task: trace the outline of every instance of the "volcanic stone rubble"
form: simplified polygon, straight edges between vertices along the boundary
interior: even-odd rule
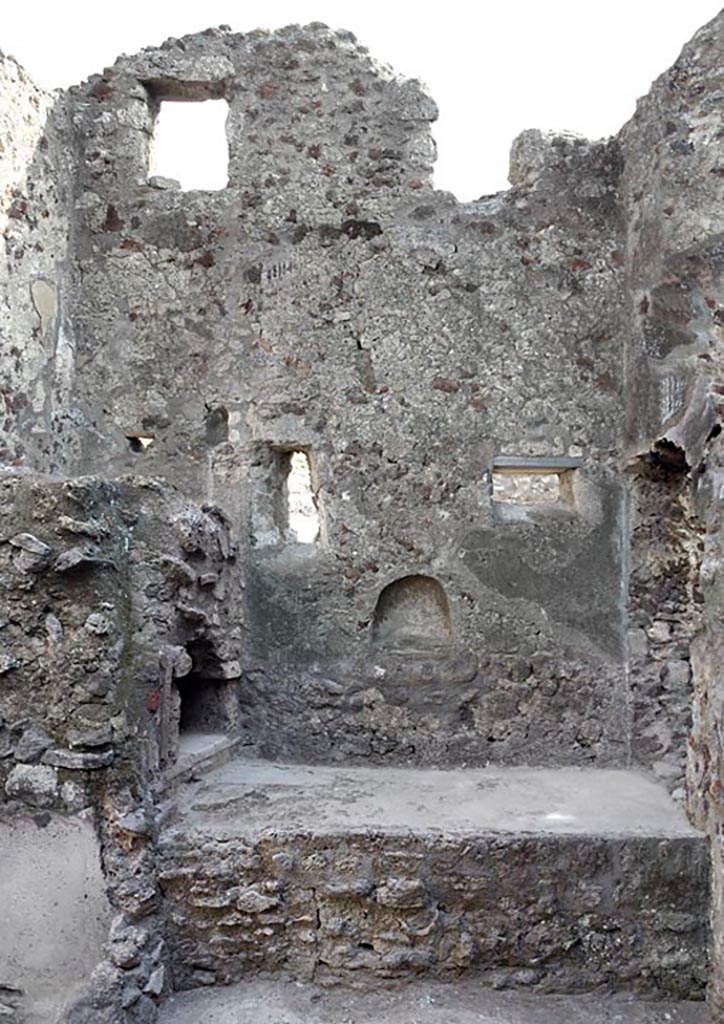
[[[432,187],[434,103],[420,85],[376,64],[350,34],[317,25],[238,35],[221,27],[145,50],[66,92],[42,93],[12,58],[0,56],[0,358],[4,415],[0,423],[0,761],[3,933],[0,937],[0,1015],[14,1022],[179,1022],[214,1012],[263,1021],[262,1007],[299,1021],[384,1020],[472,1020],[687,1021],[724,1020],[722,661],[724,213],[723,14],[695,35],[616,137],[598,142],[530,129],[513,142],[509,191],[464,204]],[[190,192],[150,171],[149,155],[158,113],[166,102],[227,101],[228,187]]]

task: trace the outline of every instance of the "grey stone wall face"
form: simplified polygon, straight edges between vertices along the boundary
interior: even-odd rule
[[[617,145],[563,138],[530,143],[544,150],[540,168],[521,150],[516,174],[538,176],[505,195],[465,206],[430,188],[432,104],[418,86],[378,69],[351,39],[316,28],[240,38],[214,32],[127,59],[71,94],[67,102],[76,140],[74,302],[79,324],[74,400],[84,423],[78,467],[108,476],[131,470],[162,474],[192,496],[220,502],[237,528],[248,579],[243,701],[251,736],[272,756],[380,759],[443,763],[535,760],[547,763],[624,763],[628,755],[621,581],[624,495],[615,467],[621,412],[621,349],[624,326],[623,223],[615,200],[620,164]],[[229,101],[229,187],[216,193],[187,193],[148,186],[148,147],[159,97],[222,95]],[[447,649],[400,658],[372,638],[376,602],[385,586],[410,575],[429,575],[445,587],[453,628]],[[551,508],[501,508],[491,500],[493,459],[498,455],[581,456],[572,498]],[[278,514],[277,452],[307,451],[322,525],[318,544],[300,547],[285,542]],[[155,435],[145,453],[131,451],[127,435]]]
[[[169,982],[168,923],[159,872],[173,902],[174,864],[159,865],[156,797],[177,757],[182,679],[201,674],[223,687],[223,727],[261,757],[307,761],[417,765],[635,765],[655,772],[713,839],[713,1005],[724,1008],[717,894],[721,885],[719,788],[718,442],[722,309],[721,15],[695,37],[615,139],[592,143],[571,135],[525,131],[512,146],[510,191],[464,204],[432,187],[434,104],[421,87],[377,65],[351,35],[317,25],[237,36],[220,28],[145,50],[61,95],[38,91],[11,58],[0,58],[0,217],[5,245],[0,261],[0,367],[5,417],[0,422],[0,782],[8,814],[72,815],[92,805],[114,919],[108,949],[71,1021],[151,1020]],[[149,180],[149,149],[161,101],[228,101],[229,186],[217,192],[182,192],[171,182]],[[285,482],[290,452],[306,452],[320,528],[315,543],[297,544],[289,534]],[[559,476],[558,501],[500,501],[492,478],[519,471],[521,497],[529,472]],[[441,970],[463,965],[443,930],[424,947]],[[195,921],[174,921],[175,967],[187,984],[194,956],[178,953]],[[648,949],[628,962],[649,971],[669,939],[653,929]],[[700,988],[702,967],[692,952],[681,995]],[[231,944],[243,960],[249,922],[235,920]],[[676,994],[676,972],[661,968],[660,987]],[[604,967],[589,963],[582,986],[598,984]],[[559,921],[561,949],[576,931],[572,921]]]
[[[70,391],[74,375],[73,325],[68,317],[67,269],[70,222],[70,184],[73,168],[67,150],[67,133],[61,100],[38,89],[13,59],[0,54],[0,136],[3,140],[0,167],[0,225],[4,243],[0,261],[0,365],[3,404],[0,428],[0,459],[4,467],[47,469],[53,472],[65,472],[73,455],[75,435]]]
[[[706,974],[703,939],[706,910],[696,893],[708,870],[706,847],[676,840],[528,836],[451,837],[439,838],[366,834],[260,836],[257,841],[169,830],[161,838],[160,879],[170,910],[169,944],[174,976],[179,987],[232,982],[255,971],[281,973],[297,978],[363,984],[382,978],[406,978],[422,973],[452,978],[463,969],[475,969],[482,982],[498,986],[535,985],[541,991],[578,991],[619,984],[640,994],[669,995],[686,999],[699,997]],[[667,912],[641,914],[641,891],[653,909],[665,895]]]
[[[714,1020],[722,1014],[721,819],[718,794],[721,785],[719,548],[721,541],[720,506],[720,402],[722,295],[721,287],[722,161],[720,140],[722,16],[700,30],[671,69],[657,81],[619,137],[627,158],[621,192],[631,213],[626,276],[632,329],[626,345],[627,449],[634,458],[647,451],[645,470],[633,460],[642,507],[649,510],[649,530],[658,518],[657,541],[632,546],[632,605],[634,609],[632,661],[635,693],[642,685],[666,711],[653,725],[651,703],[638,717],[633,744],[661,775],[677,776],[672,738],[688,729],[687,802],[692,820],[710,834],[713,875],[710,1001]],[[652,473],[666,485],[654,496],[649,483]]]

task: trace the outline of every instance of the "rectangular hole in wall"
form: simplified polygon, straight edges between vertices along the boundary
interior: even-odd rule
[[[182,190],[219,190],[227,187],[229,155],[226,135],[227,101],[223,99],[185,100],[160,100],[150,153],[149,178],[158,177],[178,181]]]
[[[305,449],[273,443],[261,443],[250,464],[249,477],[251,543],[259,547],[278,547],[282,545],[312,545],[319,539],[321,523],[315,488],[315,470],[313,456]]]
[[[561,477],[557,474],[545,474],[501,473],[493,472],[493,500],[497,502],[505,502],[515,504],[545,504],[559,501],[561,497]]]
[[[299,543],[312,543],[317,540],[319,533],[319,518],[312,487],[310,458],[306,452],[298,450],[281,453],[284,461],[285,479],[287,531],[290,539]]]
[[[494,460],[492,479],[492,496],[494,502],[515,505],[548,505],[560,503],[572,504],[573,499],[572,474],[581,463],[580,459],[564,457],[557,458],[500,456]]]
[[[178,745],[177,756],[181,758],[191,756],[202,755],[227,738],[229,732],[229,724],[226,706],[229,683],[225,681],[209,679],[195,673],[176,681],[179,705],[178,736]]]

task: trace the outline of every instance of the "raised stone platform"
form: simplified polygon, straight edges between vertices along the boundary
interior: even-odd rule
[[[699,835],[689,824],[682,810],[672,802],[665,790],[643,774],[623,770],[499,768],[453,770],[390,768],[354,768],[280,764],[263,761],[233,760],[185,788],[176,803],[186,827],[202,828],[215,834],[253,835],[271,830],[358,831],[467,833],[600,834],[699,839]]]
[[[233,982],[253,971],[275,972],[301,979],[361,981],[423,973],[444,978],[466,969],[491,986],[536,986],[544,991],[573,992],[602,988],[687,998],[701,994],[705,978],[708,855],[705,842],[663,790],[636,772],[569,769],[495,769],[452,771],[316,767],[233,761],[181,789],[165,809],[166,825],[160,838],[162,884],[169,903],[169,938],[177,987]]]
[[[644,1002],[594,996],[543,996],[536,994],[489,991],[469,982],[443,983],[419,983],[363,994],[342,989],[322,990],[313,985],[288,982],[256,981],[222,989],[197,990],[172,996],[162,1009],[159,1024],[240,1024],[246,1020],[258,1024],[420,1024],[559,1024],[562,1020],[570,1024],[706,1024],[710,1019],[703,1003]]]

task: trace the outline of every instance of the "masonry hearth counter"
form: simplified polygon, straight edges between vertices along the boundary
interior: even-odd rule
[[[464,204],[432,187],[434,104],[421,85],[376,64],[352,35],[314,25],[241,35],[217,28],[126,57],[79,86],[50,96],[37,89],[14,60],[0,55],[0,367],[4,407],[0,433],[0,839],[19,865],[37,828],[58,885],[88,897],[87,911],[45,918],[34,897],[38,870],[16,871],[11,903],[33,949],[33,929],[66,929],[42,969],[0,953],[0,1014],[20,1023],[123,1024],[156,1020],[163,999],[178,988],[239,980],[244,1018],[264,1001],[264,973],[285,1013],[299,1016],[318,985],[338,980],[358,988],[363,1021],[392,983],[391,1022],[412,974],[417,1000],[442,978],[466,976],[448,1004],[470,1022],[508,1011],[491,996],[476,1018],[466,993],[474,983],[531,990],[509,1007],[513,1019],[548,993],[580,993],[562,1012],[594,1024],[588,991],[601,997],[601,1020],[655,1021],[645,997],[666,998],[671,1019],[696,1020],[706,978],[714,1021],[724,1016],[721,826],[721,495],[722,263],[719,227],[724,221],[720,16],[698,33],[616,137],[598,142],[530,129],[513,143],[509,191]],[[228,175],[220,188],[186,191],[154,173],[149,154],[160,109],[209,101],[227,106]],[[314,982],[290,1002],[285,976]],[[48,979],[76,976],[47,1003]]]
[[[167,939],[175,977],[182,988],[208,980],[229,984],[257,970],[326,982],[413,976],[422,973],[446,978],[469,969],[483,982],[504,985],[517,975],[542,991],[585,991],[604,986],[651,995],[697,998],[704,973],[706,939],[707,845],[658,787],[632,772],[566,769],[493,769],[453,771],[376,768],[321,768],[237,760],[179,791],[164,813],[168,824],[159,837],[160,880],[170,911]]]

